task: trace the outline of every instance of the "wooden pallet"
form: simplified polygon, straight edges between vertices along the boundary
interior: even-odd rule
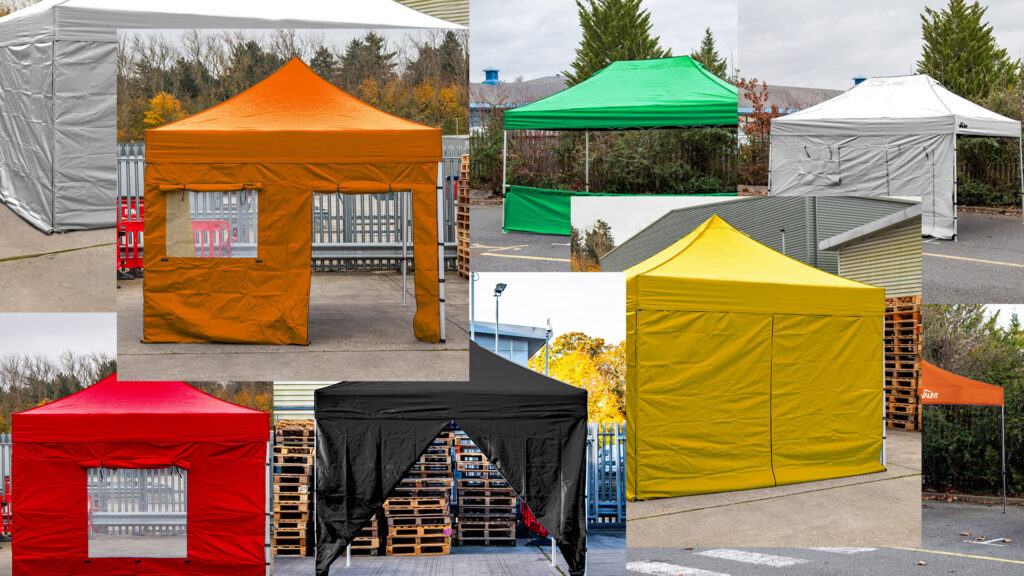
[[[495,489],[510,488],[506,479],[502,477],[494,478],[464,478],[458,479],[458,487],[460,491],[474,489]]]
[[[387,555],[392,556],[421,555],[447,555],[450,551],[450,544],[432,544],[428,545],[412,545],[390,546],[386,547]]]
[[[469,278],[470,272],[470,218],[469,197],[470,185],[469,174],[470,162],[469,155],[463,155],[459,181],[459,193],[457,205],[456,224],[456,238],[457,248],[456,269],[460,277]]]
[[[389,531],[395,527],[428,526],[446,525],[450,526],[451,522],[451,517],[446,514],[442,515],[424,516],[387,516]]]
[[[447,490],[451,488],[453,484],[453,479],[449,477],[444,478],[403,478],[400,482],[398,488],[407,489],[442,489]]]
[[[492,496],[466,496],[460,495],[458,500],[460,507],[512,507],[516,505],[516,497],[506,494]]]
[[[389,535],[387,541],[388,547],[407,545],[430,545],[439,544],[450,545],[450,530],[448,534],[416,535]]]
[[[451,535],[452,532],[451,523],[445,523],[447,524],[409,526],[395,526],[389,528],[389,536],[436,536]]]

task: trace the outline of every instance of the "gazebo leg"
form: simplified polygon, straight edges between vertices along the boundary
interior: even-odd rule
[[[346,568],[351,566],[351,544],[349,544],[346,548]]]
[[[445,248],[446,230],[444,218],[445,192],[443,169],[443,162],[438,162],[437,167],[437,239],[438,261],[438,290],[440,322],[439,327],[440,343],[446,342],[445,325]]]

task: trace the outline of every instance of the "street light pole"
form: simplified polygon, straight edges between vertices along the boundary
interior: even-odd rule
[[[547,321],[546,333],[545,354],[545,375],[549,375],[549,357],[550,339],[552,332],[552,328],[550,318],[548,318]]]
[[[499,300],[502,293],[505,289],[507,285],[504,283],[497,283],[494,290],[495,302],[495,353],[500,355],[499,348],[499,334],[500,330],[499,321]]]
[[[470,310],[470,340],[475,342],[475,317],[474,313],[475,305],[475,283],[479,278],[479,273],[475,272],[470,273],[471,287]]]

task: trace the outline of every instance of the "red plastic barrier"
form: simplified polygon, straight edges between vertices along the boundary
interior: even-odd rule
[[[534,516],[528,506],[524,503],[522,503],[522,518],[524,526],[530,531],[542,537],[548,537],[548,532],[540,524]]]
[[[121,215],[117,228],[117,264],[119,270],[143,269],[143,242],[144,204],[142,199],[133,199],[129,202],[127,198],[122,198],[120,204]]]

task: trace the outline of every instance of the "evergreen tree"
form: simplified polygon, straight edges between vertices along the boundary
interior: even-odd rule
[[[310,61],[310,68],[322,78],[330,82],[334,82],[339,72],[340,64],[339,60],[331,50],[325,46],[321,45],[316,51]]]
[[[605,221],[598,219],[591,230],[585,232],[584,252],[596,261],[599,261],[602,256],[606,254],[614,248],[614,241],[610,227]]]
[[[950,0],[947,8],[937,11],[926,7],[921,17],[924,42],[921,59],[917,63],[917,72],[930,75],[956,94],[975,102],[985,99],[992,90],[1000,89],[1017,80],[1021,61],[1012,62],[1005,49],[999,47],[993,34],[993,28],[984,18],[987,8],[982,6],[976,1],[969,5],[963,0]]]
[[[576,50],[576,58],[572,64],[572,70],[563,72],[569,86],[575,85],[588,79],[595,73],[616,61],[651,59],[671,56],[671,51],[660,47],[660,38],[651,35],[650,13],[641,7],[642,0],[577,0],[578,13],[583,35],[580,45]]]
[[[385,38],[373,32],[369,32],[363,39],[354,39],[349,43],[341,60],[342,87],[347,91],[354,94],[365,80],[374,79],[378,85],[382,85],[395,77],[396,60],[397,52],[388,50],[387,42]]]
[[[727,73],[727,61],[725,57],[720,56],[717,50],[715,40],[710,27],[707,27],[699,49],[692,52],[690,57],[703,65],[709,72],[722,79],[726,79]]]

